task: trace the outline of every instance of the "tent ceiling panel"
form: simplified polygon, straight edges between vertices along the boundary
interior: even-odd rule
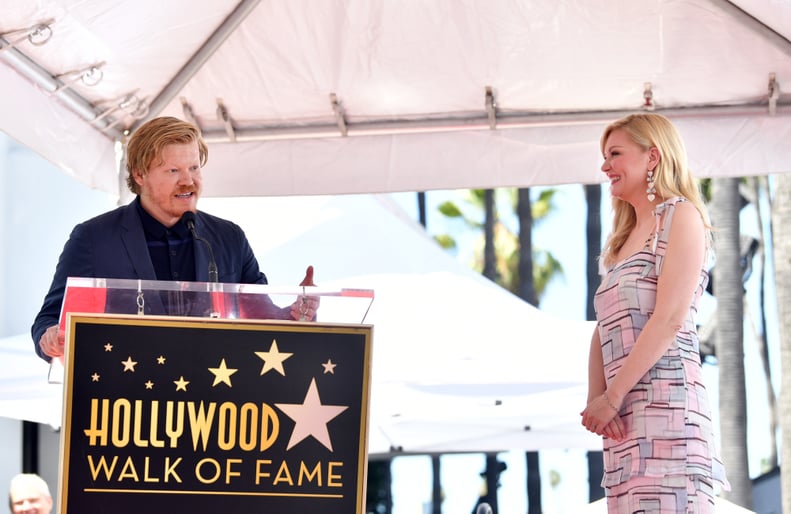
[[[44,139],[54,133],[82,134],[93,131],[105,147],[97,155],[112,155],[114,142],[149,117],[162,114],[194,119],[211,142],[211,166],[222,171],[224,185],[210,194],[313,194],[596,182],[598,134],[606,121],[647,107],[685,121],[687,141],[700,168],[713,175],[745,175],[789,171],[787,151],[772,145],[791,117],[791,95],[782,92],[791,82],[791,4],[761,0],[608,1],[444,0],[429,3],[351,0],[270,2],[243,0],[235,5],[224,2],[155,1],[41,0],[35,3],[10,1],[0,22],[0,73],[22,75],[7,89],[2,129],[89,184],[116,194],[121,182],[105,158],[86,162],[84,147]],[[756,160],[706,153],[722,144],[709,142],[706,119],[713,119],[733,148],[766,157]]]
[[[500,112],[541,113],[639,109],[644,102],[645,83],[651,82],[656,107],[671,108],[710,105],[736,105],[766,101],[769,73],[786,72],[779,80],[791,78],[788,68],[790,50],[765,39],[749,24],[741,23],[727,11],[718,9],[709,0],[643,3],[625,2],[589,2],[571,5],[567,2],[434,2],[430,4],[395,3],[327,2],[318,7],[307,0],[286,3],[262,3],[202,68],[182,93],[205,128],[222,128],[216,118],[216,98],[222,98],[238,125],[308,123],[320,119],[333,122],[328,96],[332,91],[340,97],[350,120],[364,121],[388,119],[428,118],[441,114],[482,112],[485,86],[493,86]],[[180,114],[181,103],[176,97],[165,111]],[[744,51],[745,46],[756,48],[756,53]]]
[[[128,108],[132,109],[137,106],[133,97],[143,105],[157,95],[198,49],[229,13],[232,7],[222,2],[203,2],[190,17],[184,15],[190,2],[148,0],[115,2],[95,1],[49,1],[35,2],[10,2],[12,6],[5,6],[0,28],[7,43],[15,43],[14,47],[69,88],[95,106],[98,115],[126,98]],[[40,26],[40,36],[24,37],[27,32],[7,34],[12,31]],[[128,118],[120,122],[123,129],[132,120]],[[33,43],[40,39],[45,43]]]

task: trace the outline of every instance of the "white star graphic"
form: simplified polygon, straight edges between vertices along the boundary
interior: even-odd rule
[[[232,387],[230,376],[237,372],[239,369],[227,368],[226,363],[224,358],[220,362],[219,368],[207,368],[211,373],[215,375],[214,381],[212,385],[213,387],[222,382],[226,384],[230,387]]]
[[[135,371],[135,367],[137,364],[137,362],[132,360],[130,355],[126,361],[122,361],[121,363],[122,363],[124,367],[123,372],[130,371],[134,372]]]
[[[322,405],[314,377],[311,383],[302,404],[284,404],[276,403],[275,405],[296,423],[287,446],[287,451],[309,436],[312,436],[332,452],[333,450],[327,427],[327,423],[346,410],[349,406],[342,406]]]
[[[259,375],[263,375],[268,371],[274,369],[278,371],[281,375],[285,376],[285,372],[283,366],[283,362],[294,354],[292,353],[280,353],[278,349],[276,340],[273,340],[269,352],[255,352],[256,355],[264,361],[264,365]]]
[[[187,390],[186,386],[191,382],[185,380],[183,376],[180,376],[180,379],[177,381],[173,381],[176,386],[176,391],[177,391],[181,390],[186,392]]]
[[[334,370],[337,365],[337,364],[332,362],[329,358],[327,362],[322,364],[324,368],[324,374],[331,373],[329,374],[334,374]]]

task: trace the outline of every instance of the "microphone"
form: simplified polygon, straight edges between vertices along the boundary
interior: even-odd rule
[[[492,509],[491,507],[488,503],[484,502],[480,504],[479,504],[476,510],[476,514],[492,514]]]
[[[182,216],[182,219],[191,233],[194,239],[201,242],[206,245],[209,253],[209,259],[208,272],[209,282],[216,283],[218,282],[218,272],[213,250],[209,242],[205,239],[197,235],[195,228],[195,220],[196,216],[194,212],[190,211],[186,211]]]

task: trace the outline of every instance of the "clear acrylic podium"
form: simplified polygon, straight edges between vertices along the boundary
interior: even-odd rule
[[[372,326],[364,321],[374,298],[371,290],[216,283],[69,278],[60,317],[66,340],[64,361],[51,369],[51,381],[62,382],[63,398],[59,476],[59,514],[135,514],[141,512],[251,512],[364,514],[372,356]],[[316,320],[293,320],[291,306],[308,297],[320,299]]]
[[[222,283],[68,277],[60,319],[60,329],[67,338],[67,318],[69,313],[94,314],[135,314],[143,316],[167,316],[227,319],[296,321],[290,316],[289,307],[305,296],[318,297],[321,303],[315,320],[325,323],[364,324],[374,298],[374,291],[369,289],[327,288],[312,286],[278,286],[253,284]],[[62,383],[63,363],[61,359],[53,359],[48,381],[55,383]]]

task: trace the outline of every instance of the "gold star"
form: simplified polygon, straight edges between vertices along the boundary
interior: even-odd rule
[[[126,361],[121,361],[124,366],[124,372],[129,371],[135,372],[135,366],[137,365],[137,361],[132,361],[131,356],[129,356]]]
[[[100,376],[98,373],[94,373],[91,377],[93,382],[98,382],[100,378]]]
[[[184,376],[180,376],[180,379],[177,381],[173,381],[176,386],[176,391],[182,390],[186,392],[187,390],[186,386],[191,382],[184,380]]]
[[[145,388],[148,390],[149,390],[153,389],[153,385],[154,385],[152,381],[148,380],[145,384]]]
[[[269,352],[255,352],[256,355],[264,361],[264,365],[259,375],[263,375],[268,371],[274,369],[278,371],[281,375],[285,376],[285,372],[283,366],[283,362],[294,354],[292,353],[280,353],[277,346],[276,340],[273,340]]]
[[[106,352],[111,352],[113,348],[113,345],[109,342],[105,344],[104,348]]]
[[[334,374],[334,370],[337,365],[338,364],[332,363],[331,359],[327,359],[329,360],[321,365],[324,367],[324,374],[331,373],[329,374]]]
[[[161,365],[165,363],[166,360],[165,357],[160,355],[157,359],[157,363]]]
[[[230,376],[237,372],[239,370],[237,369],[226,368],[226,364],[224,357],[221,361],[219,368],[208,368],[208,370],[216,376],[212,385],[213,387],[221,382],[225,383],[230,387],[232,387]]]
[[[320,399],[315,380],[313,378],[302,404],[274,404],[296,423],[287,446],[287,451],[309,436],[312,436],[332,452],[332,445],[327,427],[327,423],[349,407],[341,406],[322,405]]]

